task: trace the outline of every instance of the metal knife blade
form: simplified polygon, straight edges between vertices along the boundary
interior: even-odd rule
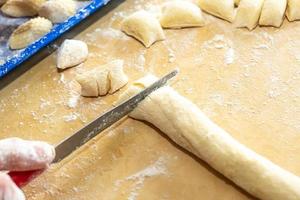
[[[178,70],[177,69],[164,76],[153,84],[134,96],[112,109],[107,112],[93,121],[83,128],[57,145],[55,149],[56,151],[56,156],[53,162],[54,163],[58,162],[62,160],[78,148],[83,145],[103,131],[121,119],[128,114],[137,107],[138,104],[154,91],[159,88],[166,84],[169,80],[178,74]]]

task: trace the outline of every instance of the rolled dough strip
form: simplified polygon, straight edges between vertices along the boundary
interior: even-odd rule
[[[300,0],[288,0],[288,4],[287,8],[286,15],[289,21],[291,21],[300,20]]]
[[[264,200],[300,200],[300,178],[285,170],[241,144],[209,119],[200,111],[196,105],[180,95],[170,87],[166,86],[161,88],[154,92],[139,105],[130,115],[133,118],[150,122],[170,137],[175,142],[205,161],[211,166],[239,186],[253,195]],[[141,90],[152,83],[156,78],[151,75],[138,81],[132,86],[121,96],[121,100],[125,99]]]
[[[265,26],[269,26],[280,27],[283,21],[286,8],[287,4],[287,0],[265,0],[264,3],[259,21],[259,25]]]

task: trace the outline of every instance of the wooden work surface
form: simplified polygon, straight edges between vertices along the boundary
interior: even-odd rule
[[[290,23],[285,21],[281,29],[267,28],[258,28],[251,32],[245,29],[235,29],[232,24],[210,16],[205,15],[207,23],[206,27],[177,30],[165,30],[167,40],[157,43],[147,50],[138,42],[119,31],[121,18],[136,10],[146,8],[155,11],[155,6],[163,2],[159,0],[127,0],[81,33],[75,38],[87,41],[90,51],[90,56],[84,65],[58,73],[55,64],[55,54],[45,59],[5,88],[0,91],[0,137],[21,137],[27,139],[46,140],[54,145],[108,109],[124,89],[114,95],[98,98],[83,98],[78,96],[78,88],[73,79],[75,74],[85,69],[108,62],[114,59],[124,59],[126,72],[132,81],[150,72],[159,76],[176,67],[180,68],[181,73],[171,85],[181,94],[195,103],[215,122],[227,131],[240,142],[286,169],[300,176],[300,36],[300,22]],[[29,200],[116,200],[183,200],[203,199],[208,200],[235,200],[254,199],[212,169],[203,162],[189,154],[171,142],[158,130],[144,123],[130,119],[125,119],[120,123],[92,141],[58,165],[54,165],[47,171],[24,189]]]

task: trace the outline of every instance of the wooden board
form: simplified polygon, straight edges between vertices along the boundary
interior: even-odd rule
[[[114,59],[124,59],[126,72],[132,81],[150,72],[159,76],[176,67],[180,68],[181,72],[177,80],[171,84],[178,92],[198,105],[208,116],[242,143],[293,173],[300,176],[300,89],[300,39],[298,34],[300,30],[300,22],[290,23],[285,21],[281,29],[267,28],[258,28],[251,32],[244,29],[236,29],[231,24],[205,14],[207,23],[206,27],[177,30],[165,30],[167,40],[157,43],[147,50],[138,42],[119,31],[121,18],[143,7],[154,11],[163,0],[127,0],[76,37],[87,42],[91,53],[85,65],[62,72],[58,72],[55,66],[55,54],[49,56],[0,92],[0,137],[21,137],[27,139],[46,140],[54,145],[108,109],[124,89],[114,95],[98,98],[78,98],[78,87],[73,79],[76,73],[110,61]],[[211,200],[221,199],[226,200],[237,200],[254,199],[212,169],[202,161],[194,157],[171,142],[158,130],[144,123],[130,119],[125,119],[116,126],[94,140],[58,165],[54,165],[45,173],[24,189],[29,200],[73,200],[94,200],[98,199],[113,200],[117,199],[136,200],[200,199]]]

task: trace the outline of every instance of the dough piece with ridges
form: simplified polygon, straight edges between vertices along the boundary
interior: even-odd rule
[[[254,29],[257,26],[258,22],[261,12],[264,1],[265,0],[242,0],[239,5],[238,9],[237,10],[237,15],[236,15],[234,23],[236,27],[246,27],[250,30]]]
[[[41,17],[37,17],[30,20],[21,25],[16,29],[13,32],[10,37],[8,42],[11,49],[21,49],[26,47],[34,42],[39,39],[46,34],[51,31],[52,27],[52,25],[51,21]]]
[[[136,12],[125,18],[122,22],[121,29],[127,34],[135,38],[145,45],[145,47],[149,47],[156,42],[165,39],[165,36],[161,26],[159,22],[156,18],[156,17],[149,13],[143,10]]]
[[[286,11],[286,15],[289,21],[291,21],[300,20],[300,0],[288,0],[287,10]]]
[[[195,27],[204,26],[205,23],[203,18],[201,9],[196,5],[190,2],[180,0],[177,0],[173,1],[167,2],[162,5],[162,14],[160,18],[160,22],[163,28],[176,28]]]
[[[197,106],[179,94],[169,86],[165,86],[153,92],[142,102],[138,106],[130,115],[133,118],[149,122],[158,128],[167,135],[175,142],[209,164],[212,167],[221,173],[236,184],[254,196],[261,199],[272,200],[300,200],[300,178],[275,164],[267,159],[251,150],[237,141],[232,136],[209,119],[205,115]],[[131,86],[120,96],[120,102],[137,93],[154,82],[157,79],[151,75],[138,81]]]
[[[73,40],[68,39],[64,41],[58,50],[57,57],[57,68],[62,69],[73,67],[82,63],[87,59],[88,55],[88,47],[86,43],[82,41],[71,39]]]
[[[231,22],[234,20],[235,14],[234,4],[234,0],[198,0],[198,3],[201,9],[213,15],[228,21]]]
[[[83,74],[79,75],[76,79],[79,84],[80,84],[81,88],[81,95],[87,97],[94,97],[103,96],[108,94],[113,94],[128,83],[128,78],[124,72],[123,69],[123,64],[124,64],[123,60],[115,60],[105,65],[100,66],[88,71]]]
[[[52,0],[45,2],[41,7],[39,11],[39,15],[48,19],[54,23],[59,23],[63,22],[76,13],[76,5],[74,0]]]
[[[23,17],[34,16],[38,14],[38,11],[43,3],[47,1],[45,0],[9,0],[1,7],[1,11],[5,14],[12,17]]]
[[[287,0],[265,0],[264,3],[259,21],[259,25],[265,26],[269,26],[280,27],[283,21],[286,8],[287,4]]]

